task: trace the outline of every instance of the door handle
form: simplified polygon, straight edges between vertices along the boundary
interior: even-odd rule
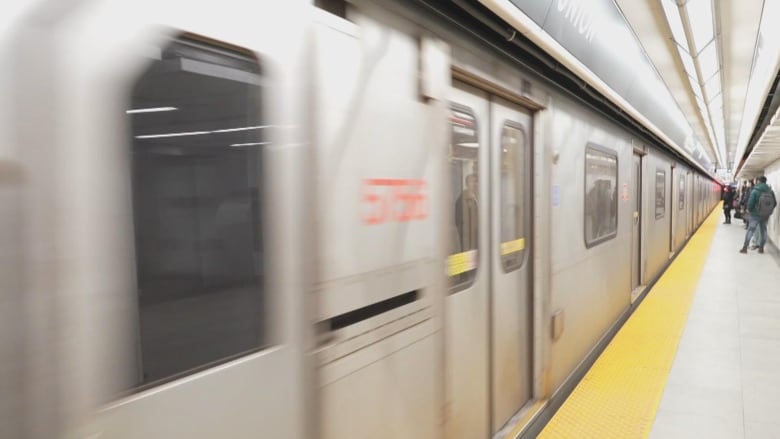
[[[634,211],[633,214],[633,218],[634,224],[638,224],[639,220],[639,213],[638,211]]]

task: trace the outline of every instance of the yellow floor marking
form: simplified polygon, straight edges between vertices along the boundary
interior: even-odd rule
[[[658,281],[638,308],[630,317],[541,433],[539,438],[560,439],[615,438],[628,439],[648,437],[686,323],[689,310],[720,216],[720,211],[715,209]]]

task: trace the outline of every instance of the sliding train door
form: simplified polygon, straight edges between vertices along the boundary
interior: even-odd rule
[[[445,307],[447,423],[446,437],[460,439],[489,437],[489,334],[488,329],[489,313],[489,277],[487,251],[488,222],[488,205],[484,202],[488,197],[488,190],[489,104],[486,93],[464,85],[460,85],[451,92],[451,138],[449,156],[450,191],[451,195],[450,248],[447,266],[449,289]]]
[[[695,198],[693,179],[693,175],[691,172],[687,172],[686,177],[686,181],[687,185],[686,194],[687,204],[685,208],[688,226],[686,236],[686,238],[691,236],[691,235],[695,229],[694,214]]]
[[[642,217],[642,155],[634,153],[633,158],[633,164],[632,185],[634,190],[632,216],[632,269],[631,274],[632,284],[632,301],[638,297],[639,289],[643,282],[642,268],[642,249],[641,240],[643,222]]]
[[[531,397],[531,366],[530,245],[529,238],[531,214],[531,114],[521,107],[467,85],[456,83],[451,95],[451,119],[452,133],[449,159],[452,197],[451,248],[448,264],[450,289],[446,304],[446,347],[448,414],[447,437],[460,438],[489,437],[506,423]]]
[[[490,244],[491,354],[492,432],[498,431],[531,397],[531,375],[530,276],[528,252],[526,248],[530,219],[530,136],[531,118],[529,113],[514,105],[495,97],[491,102],[491,168],[490,191],[491,225]]]
[[[675,236],[676,225],[679,220],[675,207],[676,207],[676,196],[677,192],[676,190],[678,170],[673,163],[670,172],[669,194],[668,197],[670,206],[669,207],[670,220],[669,225],[669,258],[674,254],[676,249]]]

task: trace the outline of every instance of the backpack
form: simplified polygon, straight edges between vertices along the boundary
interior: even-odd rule
[[[776,205],[776,202],[774,194],[771,190],[764,192],[762,192],[758,200],[758,207],[757,211],[760,221],[766,221],[770,217]]]

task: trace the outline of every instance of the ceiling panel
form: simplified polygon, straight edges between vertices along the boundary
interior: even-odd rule
[[[739,148],[738,142],[752,133],[739,133],[740,128],[752,131],[755,127],[742,127],[743,119],[757,112],[757,108],[746,108],[746,96],[748,92],[762,17],[762,13],[775,14],[777,8],[765,8],[764,0],[719,1],[707,0],[615,0],[633,29],[698,136],[707,147],[714,158],[717,146],[708,132],[708,125],[715,129],[713,136],[723,140],[724,166],[731,168],[740,162],[735,156]],[[780,148],[780,138],[777,145],[766,145],[766,150],[760,145],[755,149],[756,159],[748,161],[750,166],[761,166],[765,160],[780,158],[772,155]],[[704,46],[711,38],[702,14],[691,12],[712,7],[714,15],[714,42]],[[701,77],[696,76],[693,60],[698,62]],[[765,23],[779,23],[780,17],[773,20],[763,16]],[[763,105],[763,97],[753,101],[753,106]],[[703,92],[698,81],[706,83]],[[684,42],[679,47],[675,40]],[[692,58],[687,54],[693,52]]]

